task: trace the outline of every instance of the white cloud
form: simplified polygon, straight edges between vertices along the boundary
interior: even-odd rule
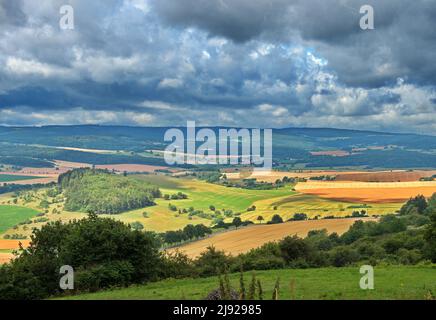
[[[8,57],[6,61],[5,67],[7,72],[20,76],[30,76],[34,75],[39,76],[46,78],[62,78],[67,79],[75,77],[75,74],[73,70],[44,63],[34,60],[27,60],[19,58],[13,57]]]
[[[158,88],[162,89],[165,88],[179,88],[183,85],[183,81],[181,79],[169,78],[165,78],[160,81],[158,85]]]

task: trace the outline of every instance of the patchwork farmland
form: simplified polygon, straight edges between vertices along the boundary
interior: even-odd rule
[[[259,215],[265,224],[275,215],[280,215],[285,222],[297,213],[304,213],[310,219],[319,219],[336,217],[341,218],[349,216],[355,211],[363,210],[370,216],[378,216],[397,212],[404,201],[418,194],[430,195],[436,191],[436,183],[429,181],[392,182],[363,182],[354,180],[370,180],[376,177],[386,180],[397,178],[408,180],[421,178],[434,172],[420,171],[413,174],[403,171],[395,173],[387,172],[320,171],[315,170],[296,172],[268,172],[255,172],[258,181],[275,181],[282,178],[295,176],[303,178],[317,177],[321,175],[334,175],[338,177],[350,177],[350,181],[314,181],[300,182],[269,190],[253,190],[241,188],[228,187],[188,177],[151,173],[162,167],[139,165],[102,165],[101,167],[120,173],[128,169],[134,172],[146,171],[150,174],[138,174],[132,175],[135,179],[158,186],[163,194],[173,194],[181,192],[187,195],[187,199],[177,200],[156,199],[154,206],[125,212],[117,215],[101,215],[119,220],[130,224],[139,222],[147,230],[158,232],[183,229],[187,224],[212,226],[216,213],[230,211],[231,215],[223,219],[230,223],[238,215],[242,220],[260,224]],[[52,198],[47,196],[45,188],[38,191],[26,192],[18,197],[8,194],[0,196],[0,213],[2,217],[0,225],[0,237],[12,237],[15,233],[28,239],[34,227],[38,228],[50,221],[61,221],[65,222],[86,217],[86,213],[65,211],[63,197]],[[195,256],[209,244],[234,252],[243,252],[269,241],[279,240],[288,234],[306,235],[311,229],[326,228],[331,232],[344,232],[353,223],[353,219],[329,219],[287,223],[273,226],[263,225],[220,234],[189,245],[185,248],[189,254]],[[57,161],[58,173],[55,178],[53,171],[46,171],[47,178],[56,180],[58,174],[73,168],[87,167],[88,165],[80,163]],[[182,214],[179,212],[191,208],[205,212],[202,216]],[[11,257],[9,248],[0,243],[3,260],[7,260]],[[43,175],[44,169],[24,168],[22,172]],[[242,175],[238,172],[226,172],[228,179],[236,179]],[[38,213],[44,213],[44,219],[34,219]],[[47,200],[47,207],[41,208],[41,202]],[[178,211],[171,210],[169,205],[174,205]],[[212,212],[211,205],[218,210]],[[238,247],[229,247],[232,243]],[[255,210],[247,209],[255,206]]]
[[[296,235],[300,237],[305,237],[309,231],[325,229],[330,233],[334,232],[341,234],[348,230],[351,225],[357,220],[372,221],[376,219],[366,218],[364,219],[334,219],[322,220],[300,221],[294,221],[281,224],[249,226],[241,229],[217,234],[205,239],[176,248],[168,250],[173,253],[179,251],[184,253],[193,258],[198,256],[207,249],[207,247],[212,246],[229,254],[234,255],[246,252],[261,246],[267,242],[276,241],[280,240],[289,235]]]

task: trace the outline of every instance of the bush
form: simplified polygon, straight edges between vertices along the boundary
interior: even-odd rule
[[[233,259],[223,251],[219,251],[214,248],[216,247],[210,246],[203,252],[195,262],[198,271],[200,276],[209,276],[221,273],[223,272],[225,267],[230,265]]]
[[[46,224],[40,230],[36,229],[31,237],[31,243],[28,248],[20,252],[19,256],[3,271],[7,275],[0,278],[0,299],[8,298],[19,299],[40,299],[59,293],[59,268],[64,265],[69,265],[82,274],[83,279],[94,279],[92,285],[93,291],[102,288],[101,286],[125,285],[129,283],[140,283],[157,279],[162,262],[158,244],[153,234],[145,232],[132,231],[129,226],[121,222],[106,218],[99,218],[95,215],[90,215],[88,218],[74,221],[64,224],[58,221]],[[97,278],[97,270],[103,271],[102,279]],[[6,293],[10,288],[14,288],[12,293]],[[125,276],[120,273],[127,272]],[[90,270],[87,274],[86,270]]]
[[[132,281],[135,270],[131,263],[124,261],[115,261],[108,263],[99,265],[90,268],[78,270],[75,274],[75,290],[80,291],[87,291],[94,292],[103,289],[113,287],[121,287],[129,285]]]
[[[344,267],[352,264],[358,261],[360,257],[358,253],[353,249],[349,247],[344,246],[340,246],[333,249],[330,253],[330,262],[333,266],[338,267]]]
[[[278,224],[283,223],[283,220],[280,215],[276,214],[272,217],[272,219],[266,224]]]
[[[425,235],[424,237],[426,241],[426,247],[425,249],[427,257],[433,262],[436,263],[436,213],[431,214],[431,222],[426,229]]]
[[[304,213],[296,213],[292,218],[287,221],[298,221],[307,220],[308,218],[306,214]]]
[[[183,278],[197,276],[198,274],[197,270],[194,265],[193,261],[185,254],[178,251],[174,253],[167,253],[164,255],[163,266],[161,270],[161,278]]]
[[[281,255],[285,261],[285,262],[289,263],[293,261],[298,259],[309,260],[312,251],[308,243],[302,239],[295,236],[292,237],[288,236],[281,241],[279,245],[281,253]]]
[[[132,223],[131,224],[131,228],[134,230],[140,231],[144,229],[144,227],[142,223],[137,221]]]

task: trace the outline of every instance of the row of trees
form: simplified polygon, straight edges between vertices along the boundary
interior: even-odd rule
[[[189,224],[180,230],[174,231],[168,231],[164,233],[160,234],[162,241],[167,244],[173,244],[200,238],[204,237],[212,233],[212,229],[203,225],[204,224],[193,225]]]

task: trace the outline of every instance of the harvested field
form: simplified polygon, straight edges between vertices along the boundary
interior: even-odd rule
[[[48,179],[48,177],[57,179],[59,175],[68,171],[72,169],[81,168],[90,168],[93,166],[91,164],[56,160],[54,162],[56,166],[55,168],[33,168],[27,167],[14,174],[25,174],[44,177]],[[117,172],[136,172],[151,173],[157,170],[170,170],[175,172],[177,170],[172,170],[168,167],[162,166],[147,165],[137,164],[117,164],[113,165],[98,165],[94,167],[101,169],[113,170]],[[41,182],[34,182],[37,183],[43,183]]]
[[[24,247],[25,247],[29,246],[30,242],[30,240],[12,240],[0,239],[0,250],[14,250],[19,248],[19,243],[21,242],[23,246]]]
[[[406,201],[410,198],[420,194],[429,197],[436,192],[436,182],[385,182],[378,183],[364,182],[314,182],[310,181],[305,183],[298,183],[295,189],[302,193],[319,196],[319,197],[334,200],[350,202],[367,203],[398,203]]]
[[[74,162],[58,160],[55,160],[54,162],[58,168],[72,169],[77,168],[92,167],[92,165],[87,163]]]
[[[40,177],[42,178],[37,178],[29,180],[7,181],[8,184],[24,185],[43,184],[45,184],[58,181],[57,180],[57,177]],[[0,185],[4,184],[0,182]]]
[[[373,182],[407,182],[418,181],[422,178],[431,176],[436,174],[436,170],[430,171],[403,171],[381,172],[353,173],[344,174],[340,173],[336,176],[336,181],[350,181]]]
[[[309,152],[314,156],[325,156],[342,157],[349,156],[350,154],[349,152],[341,150],[334,150],[330,151],[323,151]]]
[[[161,166],[148,165],[134,164],[118,164],[114,165],[97,165],[96,168],[101,169],[113,170],[117,172],[145,172],[149,173],[154,172],[157,170],[166,170],[170,169],[169,167]]]
[[[259,247],[268,242],[276,241],[280,240],[289,235],[296,235],[304,238],[310,230],[327,229],[329,233],[335,232],[341,234],[348,230],[353,223],[358,220],[376,220],[369,218],[362,219],[339,219],[321,220],[299,221],[289,222],[281,224],[271,225],[259,225],[246,227],[241,229],[217,234],[205,239],[198,241],[176,248],[167,251],[174,252],[178,250],[185,253],[192,258],[199,256],[208,246],[213,246],[230,254],[235,255],[246,252],[252,249]]]
[[[111,150],[93,149],[83,148],[65,147],[52,147],[56,149],[57,149],[73,151],[77,151],[90,153],[105,154],[116,154],[117,152],[118,151]]]
[[[7,263],[13,258],[13,254],[11,253],[0,252],[0,265]]]
[[[342,172],[338,171],[318,170],[308,170],[306,171],[290,171],[286,172],[282,171],[254,171],[250,173],[248,172],[232,172],[226,173],[227,178],[231,180],[235,180],[245,178],[255,178],[259,181],[270,182],[274,182],[278,179],[283,179],[284,177],[293,178],[307,178],[326,175],[331,176],[335,176],[339,174],[344,175],[360,173],[365,173],[367,172],[346,171]]]

